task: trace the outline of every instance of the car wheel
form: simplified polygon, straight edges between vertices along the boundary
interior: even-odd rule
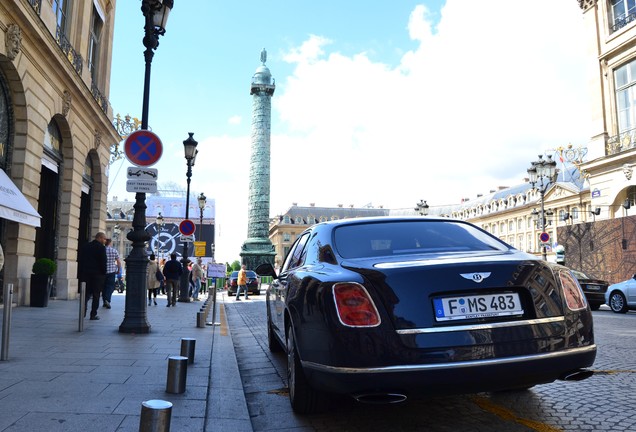
[[[304,374],[294,339],[293,329],[289,328],[287,332],[287,373],[290,402],[294,412],[301,414],[310,414],[322,411],[327,407],[327,400],[326,395],[311,388]]]
[[[625,297],[621,292],[615,291],[610,295],[609,300],[609,305],[612,311],[616,313],[626,313],[628,310]]]

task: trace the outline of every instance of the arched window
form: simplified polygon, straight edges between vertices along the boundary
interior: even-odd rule
[[[11,107],[8,89],[6,86],[6,82],[1,72],[0,73],[0,168],[6,170],[8,166],[9,143],[9,139],[11,135],[10,130],[12,117],[11,114]]]

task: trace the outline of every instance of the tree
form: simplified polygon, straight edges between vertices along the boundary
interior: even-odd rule
[[[237,260],[235,260],[232,264],[231,266],[233,271],[237,271],[241,269],[241,265],[239,261]]]

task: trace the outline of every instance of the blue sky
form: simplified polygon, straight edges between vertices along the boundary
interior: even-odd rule
[[[219,2],[208,0],[176,0],[165,35],[161,39],[152,64],[149,124],[166,146],[159,168],[159,183],[173,181],[185,188],[186,166],[181,143],[191,131],[199,142],[199,153],[190,188],[217,200],[217,260],[234,261],[247,234],[247,199],[252,107],[249,87],[263,47],[268,51],[267,64],[278,86],[272,101],[272,137],[271,216],[282,213],[292,204],[325,206],[369,204],[391,208],[410,208],[422,198],[432,206],[452,204],[503,185],[519,184],[535,156],[560,146],[585,145],[590,137],[588,71],[593,63],[585,51],[582,13],[576,1],[537,0],[530,6],[523,0],[348,1],[296,2],[275,0],[267,2]],[[110,97],[114,112],[141,117],[144,70],[143,21],[139,1],[117,1]],[[134,199],[134,194],[125,192],[125,171],[128,161],[111,166],[109,197]]]

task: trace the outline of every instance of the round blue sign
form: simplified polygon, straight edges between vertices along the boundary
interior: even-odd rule
[[[138,130],[129,135],[125,142],[124,147],[125,155],[130,162],[138,166],[148,167],[156,163],[161,157],[163,149],[162,143],[158,136],[152,132],[147,130]]]
[[[541,242],[545,243],[549,242],[550,238],[550,235],[548,233],[544,232],[542,232],[539,237],[541,241]]]
[[[181,234],[185,236],[189,236],[194,234],[196,227],[195,223],[193,221],[189,220],[183,220],[179,225],[179,229]]]

